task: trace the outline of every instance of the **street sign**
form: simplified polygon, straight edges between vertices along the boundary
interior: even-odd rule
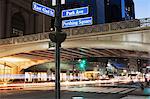
[[[63,20],[62,23],[62,28],[66,28],[79,26],[92,25],[93,23],[92,17],[87,17],[85,18],[81,18],[68,20]]]
[[[88,7],[82,7],[80,8],[76,8],[72,9],[62,10],[62,17],[69,17],[76,16],[85,15],[89,13],[89,11]]]
[[[32,9],[36,11],[47,15],[50,16],[54,17],[55,15],[55,11],[52,9],[43,5],[39,4],[35,2],[33,2],[32,5]]]

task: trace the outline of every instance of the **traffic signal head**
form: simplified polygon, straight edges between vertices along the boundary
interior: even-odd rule
[[[79,69],[81,70],[85,70],[85,69],[87,65],[87,60],[85,59],[81,59],[79,62]]]

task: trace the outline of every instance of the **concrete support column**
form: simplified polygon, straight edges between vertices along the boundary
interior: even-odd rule
[[[7,20],[6,23],[6,37],[10,37],[10,36],[12,32],[11,24],[12,12],[11,14],[12,4],[9,2],[7,2],[7,14],[5,15],[8,15],[4,17],[8,18],[5,20]]]
[[[129,69],[130,71],[134,71],[134,72],[138,71],[138,68],[137,59],[134,59],[130,58],[129,61]]]
[[[43,20],[40,19],[42,19],[42,15],[40,14],[39,13],[37,19],[37,23],[36,30],[37,28],[37,33],[42,33],[43,29]]]
[[[5,25],[6,27],[5,22],[6,18],[5,20],[6,10],[6,0],[0,0],[0,38],[4,38],[5,34],[4,36],[5,32]]]
[[[45,32],[49,32],[51,27],[51,20],[50,22],[51,18],[47,16],[45,16]]]
[[[30,24],[29,27],[30,25],[29,29],[30,27],[29,31],[30,30],[29,32],[30,34],[33,33],[34,33],[34,22],[35,24],[34,20],[35,22],[34,18],[35,18],[34,14],[30,13],[30,19],[29,17],[30,22],[29,20]],[[27,24],[26,25],[27,27]]]
[[[24,17],[25,23],[25,31],[24,35],[30,34],[33,33],[33,28],[34,20],[34,16],[30,13],[28,13],[23,10],[21,11],[24,13],[22,13]],[[32,17],[33,17],[33,18],[32,19]]]

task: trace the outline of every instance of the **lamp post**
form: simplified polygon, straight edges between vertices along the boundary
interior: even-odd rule
[[[55,31],[54,33],[50,33],[49,36],[50,40],[55,43],[55,99],[60,99],[60,51],[61,43],[65,41],[67,35],[61,31],[61,26],[62,28],[61,24],[62,24],[61,20],[62,22],[61,17],[61,0],[56,0],[56,4],[55,15],[55,22],[54,27],[55,25]]]
[[[3,82],[5,82],[6,75],[5,77],[6,71],[6,62],[4,63],[4,67],[3,78]]]

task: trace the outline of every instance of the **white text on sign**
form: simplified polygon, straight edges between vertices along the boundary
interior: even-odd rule
[[[79,26],[92,25],[93,23],[92,17],[87,17],[85,18],[81,18],[68,20],[63,20],[62,23],[62,28],[74,27]]]
[[[55,11],[52,9],[48,7],[42,5],[35,2],[33,2],[32,7],[32,9],[36,11],[44,14],[50,16],[54,17],[55,15]]]
[[[89,13],[88,7],[80,7],[82,8],[77,8],[65,10],[62,11],[62,17],[69,17],[76,16],[85,15]]]

